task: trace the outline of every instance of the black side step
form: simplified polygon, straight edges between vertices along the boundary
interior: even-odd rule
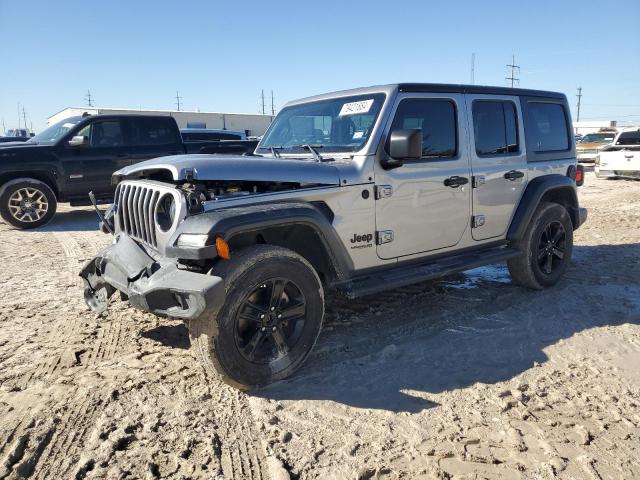
[[[390,269],[354,278],[349,282],[336,287],[341,291],[349,298],[355,298],[409,285],[431,279],[443,277],[454,273],[508,260],[519,255],[520,251],[511,247],[499,247],[456,255],[415,265],[394,267]]]

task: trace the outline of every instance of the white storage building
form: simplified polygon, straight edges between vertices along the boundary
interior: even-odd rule
[[[260,136],[264,134],[274,117],[270,115],[190,111],[164,110],[149,110],[118,108],[84,107],[68,107],[47,118],[48,126],[69,117],[81,115],[86,112],[92,115],[109,114],[146,114],[171,116],[175,118],[179,128],[197,128],[220,129],[243,131],[249,136]]]

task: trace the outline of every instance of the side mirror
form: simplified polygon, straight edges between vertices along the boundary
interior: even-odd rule
[[[73,136],[71,140],[69,140],[68,145],[72,147],[84,146],[89,144],[89,138],[86,136],[78,135],[80,136]]]
[[[385,168],[394,168],[402,165],[404,160],[416,160],[422,157],[422,129],[401,129],[392,131],[389,138],[389,154],[392,159],[385,161]]]

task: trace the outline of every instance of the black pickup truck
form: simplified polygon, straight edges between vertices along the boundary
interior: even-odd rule
[[[18,228],[27,229],[39,227],[49,222],[54,216],[58,202],[70,202],[71,206],[90,205],[88,193],[93,190],[98,203],[109,203],[113,200],[114,187],[111,182],[113,172],[126,166],[156,157],[189,153],[241,153],[253,151],[256,142],[194,142],[184,143],[174,118],[166,116],[128,115],[87,115],[67,118],[21,144],[0,145],[0,214],[5,221]]]

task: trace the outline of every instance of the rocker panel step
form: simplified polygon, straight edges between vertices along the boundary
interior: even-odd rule
[[[342,291],[349,298],[355,298],[409,285],[432,279],[438,278],[482,266],[505,261],[521,254],[518,249],[507,247],[499,247],[490,249],[471,252],[425,262],[420,264],[407,266],[398,266],[391,269],[357,277],[342,285],[338,286],[338,290]]]

